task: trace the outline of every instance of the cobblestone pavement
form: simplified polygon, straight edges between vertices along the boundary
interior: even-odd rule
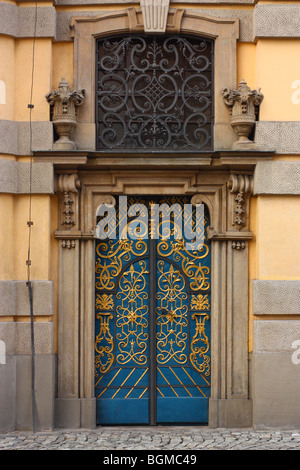
[[[213,429],[202,427],[175,426],[169,427],[101,427],[94,430],[59,430],[39,432],[9,432],[0,434],[0,450],[107,450],[111,451],[122,450],[132,451],[143,450],[150,451],[154,450],[163,451],[185,451],[206,449],[207,450],[300,450],[300,430],[289,430],[267,429],[262,430],[246,429]]]

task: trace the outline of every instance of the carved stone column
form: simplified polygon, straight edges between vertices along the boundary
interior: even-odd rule
[[[55,233],[55,237],[59,240],[59,294],[58,345],[58,397],[56,401],[56,410],[55,423],[57,427],[72,428],[84,427],[93,428],[96,424],[96,401],[94,397],[94,305],[95,241],[96,215],[98,206],[103,203],[114,204],[116,199],[109,195],[98,194],[95,198],[90,199],[80,181],[76,172],[69,172],[56,175],[56,190],[59,200],[59,226]],[[81,215],[80,206],[83,211],[88,208],[88,214]]]
[[[209,409],[209,422],[211,427],[243,427],[252,425],[252,403],[249,393],[248,332],[248,250],[247,241],[253,237],[248,227],[249,211],[249,197],[252,191],[252,176],[245,174],[231,174],[227,186],[220,188],[213,198],[205,194],[195,194],[192,199],[193,204],[206,203],[211,215],[211,225],[208,229],[208,236],[211,240],[212,271],[211,302],[212,307],[211,318],[211,340],[212,362],[211,393]]]
[[[227,402],[225,408],[225,417],[226,425],[233,426],[238,425],[242,421],[250,426],[252,425],[252,401],[250,396],[248,342],[249,338],[248,325],[249,321],[248,314],[248,293],[249,289],[248,276],[248,240],[253,237],[249,229],[249,200],[253,190],[253,176],[245,174],[231,174],[228,184],[229,189],[228,200],[228,223],[233,227],[233,232],[227,244],[227,308],[226,317],[227,339],[227,348],[228,352],[226,388]]]
[[[79,224],[79,194],[80,182],[76,173],[72,174],[58,174],[56,181],[56,189],[59,200],[59,228],[55,233],[56,238],[59,239],[59,293],[58,316],[58,395],[55,408],[55,427],[80,427],[80,410],[81,406],[79,395],[79,347],[78,338],[79,334],[80,268]]]

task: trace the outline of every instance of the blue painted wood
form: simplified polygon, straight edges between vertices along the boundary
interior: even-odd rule
[[[149,422],[148,399],[103,399],[104,398],[97,400],[97,423],[105,425],[123,425],[134,424],[147,425]]]
[[[157,399],[157,424],[195,424],[204,425],[208,423],[208,398],[174,397],[165,398],[159,397]]]
[[[142,243],[135,239],[102,241],[96,242],[96,280],[95,284],[96,300],[95,359],[95,393],[97,400],[97,424],[149,424],[149,367],[151,359],[156,361],[156,423],[185,423],[204,424],[208,422],[208,404],[210,393],[210,273],[211,259],[210,244],[206,241],[202,252],[189,252],[175,240],[175,229],[167,241],[160,237],[156,242],[156,259],[153,265],[156,269],[156,357],[149,358],[149,279],[151,278],[149,258],[149,241],[145,238]],[[205,225],[209,224],[208,214],[205,214]],[[176,202],[183,204],[183,200],[176,198]],[[131,202],[138,202],[135,197]]]

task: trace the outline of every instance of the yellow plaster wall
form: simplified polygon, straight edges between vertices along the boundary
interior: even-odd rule
[[[254,236],[249,246],[249,351],[252,351],[253,333],[252,287],[252,279],[264,279],[273,280],[300,279],[300,198],[295,196],[261,196],[257,198],[251,198],[250,205],[250,228]],[[300,61],[296,58],[300,57],[300,40],[272,39],[263,39],[255,43],[237,43],[237,85],[242,79],[246,80],[251,89],[260,89],[264,95],[264,100],[260,108],[260,120],[279,121],[299,121],[300,115]],[[299,155],[275,155],[274,160],[289,161],[296,161],[300,159]]]
[[[53,44],[52,51],[52,88],[57,89],[60,82],[63,77],[66,80],[72,90],[73,86],[73,42],[59,42]]]
[[[52,52],[52,43],[51,39],[36,39],[35,48],[33,99],[34,108],[32,111],[32,121],[45,121],[49,120],[49,105],[44,97],[51,89]],[[15,41],[15,121],[29,121],[29,112],[28,105],[30,102],[31,89],[32,69],[33,39],[21,39]]]
[[[287,280],[300,279],[300,196],[262,196],[257,198],[257,279],[280,280]]]
[[[54,351],[57,352],[58,348],[58,302],[59,280],[59,241],[55,238],[54,233],[58,226],[58,198],[56,194],[50,197],[50,203],[51,209],[50,216],[50,252],[51,250],[50,259],[50,264],[49,279],[53,282],[54,290],[54,315],[52,319],[54,323]]]
[[[256,279],[265,280],[300,280],[300,196],[269,196],[263,195],[256,198],[251,198],[250,205],[250,229],[253,233],[253,240],[249,242],[249,351],[252,351],[253,343],[253,319],[254,319],[252,307],[252,280]],[[276,318],[278,321],[279,317],[277,314]]]
[[[237,43],[237,83],[238,85],[243,78],[246,82],[251,89],[255,89],[257,87],[256,80],[256,45],[251,43]]]
[[[0,280],[14,280],[14,265],[13,261],[14,245],[14,208],[14,202],[13,200],[14,196],[9,194],[1,194],[0,201],[0,228],[1,226],[0,235]]]
[[[0,36],[0,80],[4,82],[5,92],[5,100],[4,104],[0,98],[0,119],[9,120],[14,120],[14,82],[15,78],[14,55],[14,39],[7,36]]]
[[[271,121],[298,121],[300,116],[300,41],[297,39],[264,39],[257,41],[256,60],[256,80],[257,86],[261,87],[264,98],[260,110],[260,120]]]
[[[49,279],[51,254],[50,247],[50,221],[51,217],[50,196],[42,195],[32,195],[32,218],[33,224],[31,234],[31,280],[45,280]],[[16,242],[17,249],[14,250],[14,254],[12,258],[14,261],[14,280],[21,280],[27,279],[27,269],[26,262],[28,254],[28,229],[27,222],[29,218],[29,195],[20,195],[15,197],[14,202],[13,227],[10,233],[13,234]]]

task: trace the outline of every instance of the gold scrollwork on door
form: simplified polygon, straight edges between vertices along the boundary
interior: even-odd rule
[[[206,333],[206,321],[208,321],[210,317],[208,312],[194,312],[192,316],[192,320],[196,321],[195,333],[191,342],[191,347],[190,360],[193,365],[200,373],[204,373],[206,376],[210,376],[210,359],[207,354],[210,348],[209,339]],[[192,295],[191,304],[191,310],[199,310],[204,311],[210,309],[210,304],[209,300],[208,295],[199,294],[197,295]]]
[[[191,306],[191,310],[206,310],[210,308],[209,300],[208,295],[199,294],[197,295],[192,295]]]
[[[187,335],[188,320],[187,315],[188,311],[186,287],[184,278],[178,269],[174,269],[173,264],[160,260],[157,263],[158,274],[156,299],[158,300],[157,306],[157,362],[160,364],[165,364],[172,360],[179,364],[184,364],[187,360],[187,345],[188,333]]]
[[[144,365],[147,363],[148,331],[148,319],[147,319],[149,307],[147,302],[148,296],[147,290],[148,280],[146,276],[149,272],[147,268],[147,264],[145,260],[141,260],[130,265],[120,278],[118,290],[116,297],[118,304],[116,308],[117,313],[116,326],[116,348],[118,352],[116,359],[118,363],[122,365],[130,363],[132,361],[139,365]]]
[[[201,251],[189,251],[186,249],[185,242],[181,240],[175,241],[162,240],[162,241],[158,243],[157,249],[158,255],[165,257],[171,257],[175,262],[179,264],[182,270],[187,277],[191,279],[190,286],[192,290],[208,290],[210,287],[209,278],[210,268],[202,265],[200,260],[207,258],[209,251],[209,245],[204,245]]]
[[[190,281],[190,288],[195,291],[200,290],[208,290],[210,287],[209,279],[210,275],[210,268],[203,263],[207,261],[210,250],[209,245],[204,243],[201,249],[193,250],[188,250],[187,247],[186,240],[184,239],[181,227],[177,223],[175,218],[170,221],[170,230],[165,237],[165,228],[163,220],[161,221],[159,231],[161,235],[161,238],[157,245],[157,253],[162,257],[172,259],[175,263],[179,265],[183,272]],[[180,199],[181,198],[166,198],[162,201],[169,205],[181,205],[183,208],[183,204],[187,202]],[[192,213],[191,217],[194,225],[197,228],[195,213]],[[203,227],[207,226],[208,222],[207,216],[204,214]]]
[[[112,310],[114,306],[113,298],[112,294],[104,294],[100,295],[98,292],[96,298],[95,306],[101,310]]]
[[[114,348],[114,342],[113,337],[110,330],[110,321],[113,320],[113,314],[105,312],[97,312],[96,317],[100,322],[100,329],[99,333],[96,337],[95,344],[95,376],[98,377],[98,370],[102,374],[106,373],[112,365],[114,360],[114,356],[113,352]]]
[[[143,240],[131,240],[126,239],[122,240],[111,240],[99,243],[96,247],[96,254],[97,256],[95,272],[96,280],[96,289],[103,289],[112,290],[115,286],[115,280],[122,270],[123,264],[129,261],[136,256],[143,256],[147,251],[147,243]]]

